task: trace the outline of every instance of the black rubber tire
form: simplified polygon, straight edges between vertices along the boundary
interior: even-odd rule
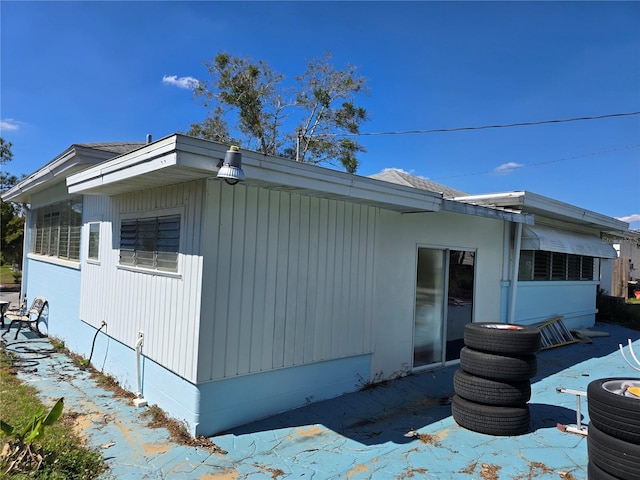
[[[473,402],[497,406],[520,406],[528,402],[531,397],[531,386],[529,381],[505,382],[481,377],[469,374],[463,370],[457,370],[454,374],[454,390],[456,394],[465,399]]]
[[[589,383],[587,390],[588,408],[590,422],[596,426],[600,431],[612,436],[631,443],[640,444],[640,397],[626,396],[611,391],[617,384],[625,382],[632,383],[636,386],[640,386],[640,379],[634,378],[616,377],[595,380]]]
[[[530,413],[528,405],[504,407],[487,405],[471,402],[455,394],[452,399],[452,415],[454,419],[460,426],[472,431],[489,435],[504,436],[513,436],[528,433],[530,429]]]
[[[587,443],[589,460],[605,472],[613,476],[623,480],[637,480],[640,476],[640,446],[611,436],[601,431],[594,425],[590,423],[588,429]]]
[[[465,345],[473,349],[490,353],[512,355],[523,355],[534,354],[541,349],[541,337],[538,329],[531,326],[507,324],[503,323],[480,322],[478,323],[469,323],[465,325],[463,334]]]
[[[588,461],[588,480],[619,480],[618,478],[606,472],[592,462],[592,461]]]
[[[498,355],[480,351],[467,347],[462,347],[460,354],[460,366],[466,372],[473,375],[498,381],[515,382],[528,380],[535,376],[537,372],[537,359],[535,355],[514,356]]]

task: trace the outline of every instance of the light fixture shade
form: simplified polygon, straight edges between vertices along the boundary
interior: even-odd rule
[[[231,146],[229,150],[226,152],[223,164],[218,171],[217,177],[225,180],[228,184],[233,185],[245,179],[243,171],[241,167],[242,155],[237,146]]]

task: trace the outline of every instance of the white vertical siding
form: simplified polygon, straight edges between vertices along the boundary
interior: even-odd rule
[[[100,259],[98,264],[83,261],[81,319],[99,328],[103,320],[107,322],[106,330],[109,335],[130,346],[134,345],[140,330],[145,334],[143,353],[188,380],[195,381],[200,304],[200,293],[202,262],[200,250],[204,180],[124,195],[116,197],[85,197],[84,222],[101,221]],[[151,212],[177,208],[181,213],[181,233],[178,275],[173,276],[125,270],[117,268],[119,257],[119,229],[121,216],[127,214],[148,216]],[[85,231],[83,236],[85,245],[88,235]]]
[[[205,246],[202,293],[202,322],[199,346],[198,381],[205,381],[362,354],[371,353],[371,335],[376,208],[241,185],[232,187],[214,180],[207,183]]]

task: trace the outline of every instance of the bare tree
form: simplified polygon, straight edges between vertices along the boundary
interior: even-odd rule
[[[195,91],[196,98],[200,99],[208,110],[208,116],[203,122],[192,124],[188,134],[226,143],[234,143],[268,154],[285,156],[300,161],[313,164],[325,163],[342,165],[348,172],[354,173],[359,165],[355,154],[366,151],[354,138],[359,132],[360,123],[367,120],[366,110],[353,102],[357,94],[365,93],[365,79],[357,75],[357,68],[347,65],[344,70],[337,70],[331,63],[331,55],[327,53],[322,59],[311,60],[303,74],[295,78],[296,86],[284,86],[284,75],[275,72],[264,61],[254,62],[248,58],[236,57],[226,53],[219,53],[213,60],[205,62],[210,78],[199,83]],[[235,128],[230,129],[228,121],[235,113],[236,119]]]

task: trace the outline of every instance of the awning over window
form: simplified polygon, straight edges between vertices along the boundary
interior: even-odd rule
[[[521,246],[521,250],[539,250],[571,254],[595,257],[600,258],[616,258],[617,254],[613,246],[597,237],[544,226],[532,226],[524,225],[523,230]]]

